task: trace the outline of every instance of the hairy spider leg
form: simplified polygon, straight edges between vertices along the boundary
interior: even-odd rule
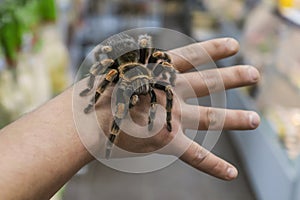
[[[148,63],[158,63],[158,61],[168,62],[171,63],[171,59],[169,54],[165,52],[157,50],[153,50],[153,52],[150,57]]]
[[[96,62],[96,63],[92,65],[91,69],[89,71],[89,76],[88,85],[87,83],[88,88],[84,90],[80,93],[80,96],[85,96],[93,89],[96,76],[105,73],[107,69],[113,65],[114,65],[114,60],[110,59],[110,53],[112,52],[112,48],[111,46],[99,45],[95,47],[94,51],[94,55]]]
[[[85,96],[93,89],[96,76],[101,74],[105,73],[105,72],[108,68],[114,64],[114,61],[111,59],[105,59],[100,62],[95,63],[91,68],[90,72],[89,73],[88,88],[84,90],[80,93],[80,96]]]
[[[166,74],[168,73],[170,75],[169,80],[170,83],[174,88],[175,84],[177,71],[173,66],[171,63],[167,62],[162,62],[161,65],[163,69],[163,70],[162,74],[164,79],[167,79],[167,75]]]
[[[146,51],[149,53],[149,56],[145,57],[146,60],[144,61],[146,65],[146,66],[149,70],[153,71],[153,70],[159,63],[158,61],[160,60],[156,57],[153,57],[153,52],[155,52],[158,50],[155,48],[147,48],[149,49],[145,50]],[[142,52],[141,53],[142,55]]]
[[[167,83],[159,81],[154,84],[154,88],[164,91],[166,94],[166,112],[167,114],[166,119],[167,125],[167,129],[170,133],[172,130],[172,126],[171,122],[172,118],[172,114],[173,100],[173,92],[171,87],[172,86]]]
[[[111,46],[107,45],[103,45],[99,44],[101,45],[96,46],[94,50],[94,57],[96,61],[98,61],[108,58],[112,57],[110,55],[110,54],[112,51],[113,50]]]
[[[93,64],[89,72],[89,79],[87,85],[88,88],[87,88],[80,93],[80,96],[85,96],[93,89],[96,76],[101,74],[102,70],[103,72],[104,66],[99,62],[95,62],[97,63]]]
[[[144,35],[140,35],[138,39],[138,44],[140,49],[139,50],[140,55],[139,59],[139,63],[146,64],[148,60],[153,52],[154,49],[152,47],[152,37],[146,34]]]
[[[111,69],[106,75],[104,80],[100,83],[96,91],[96,93],[92,99],[91,99],[89,104],[84,110],[84,111],[86,114],[90,112],[91,111],[98,100],[103,92],[105,91],[106,87],[116,79],[118,75],[118,71],[115,69]]]
[[[169,80],[171,85],[174,86],[175,86],[175,82],[176,76],[177,71],[171,63],[171,59],[168,53],[161,51],[155,50],[151,57],[149,58],[149,62],[147,63],[152,63],[152,69],[155,77],[157,77],[160,75],[162,75],[162,77],[165,81],[167,78],[167,74],[169,74],[170,75]],[[153,63],[158,63],[155,65],[153,65]],[[149,66],[150,68],[150,65]]]
[[[122,120],[127,115],[129,106],[128,103],[130,98],[129,95],[131,94],[131,90],[130,89],[126,89],[124,92],[124,89],[118,88],[117,93],[117,100],[116,98],[117,107],[115,112],[113,121],[111,127],[110,134],[107,141],[106,146],[105,158],[108,159],[110,158],[111,153],[113,146],[113,145],[121,130],[120,129],[121,124]]]
[[[147,60],[148,61],[150,56],[153,51],[153,48],[143,48],[141,46],[139,51],[140,55],[139,62],[143,64],[147,64]]]
[[[154,78],[155,77],[159,77],[160,75],[164,76],[162,77],[165,81],[167,78],[167,72],[170,75],[169,80],[170,84],[174,87],[175,86],[176,76],[177,71],[176,70],[173,66],[173,65],[167,62],[160,62],[155,68],[153,71]]]
[[[155,118],[157,107],[157,100],[156,96],[155,91],[151,88],[149,92],[150,98],[151,98],[150,103],[150,109],[148,123],[148,129],[150,132],[153,128],[153,122]]]
[[[139,100],[139,96],[135,94],[131,96],[130,101],[129,108],[131,108],[137,104]]]

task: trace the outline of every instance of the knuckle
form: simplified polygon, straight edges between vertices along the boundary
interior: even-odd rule
[[[212,41],[212,48],[213,46],[214,50],[218,51],[222,51],[225,49],[223,48],[224,46],[223,44],[222,46],[219,40],[214,40],[216,41]]]
[[[241,80],[245,80],[243,79],[247,78],[246,73],[246,68],[241,66],[238,66],[236,72],[236,76]]]
[[[250,76],[249,75],[248,70],[253,66],[238,66],[236,72],[236,77],[240,80],[247,82],[251,82],[252,81]]]
[[[196,145],[193,151],[193,157],[191,161],[192,166],[200,166],[208,156],[208,152],[202,147],[200,145]]]
[[[217,115],[215,111],[211,108],[207,108],[206,113],[206,120],[207,118],[206,125],[207,129],[208,127],[212,127],[216,125],[217,121],[216,117],[217,118],[216,114]]]
[[[209,107],[206,111],[206,118],[205,125],[207,129],[217,130],[221,130],[223,127],[225,121],[226,113],[225,111],[219,110]]]
[[[216,73],[212,73],[209,71],[205,71],[207,72],[201,72],[200,75],[204,82],[207,88],[209,93],[212,93],[218,90],[221,85],[220,83],[219,85],[218,77],[214,74]]]
[[[219,160],[214,163],[212,169],[211,167],[211,172],[215,173],[213,174],[218,174],[222,172],[224,168],[222,161]]]
[[[229,51],[227,47],[224,43],[224,40],[222,39],[220,40],[213,40],[212,43],[212,52],[217,52],[213,54],[212,54],[213,59],[218,59],[223,56],[220,55],[224,55],[223,54],[228,52]],[[225,41],[226,43],[226,38]]]
[[[200,43],[198,43],[196,44],[187,46],[186,48],[182,49],[182,51],[177,53],[182,53],[180,54],[179,54],[185,61],[195,67],[196,66],[198,65],[196,64],[199,60],[199,46],[200,44],[200,49],[204,49],[204,47],[202,47]]]

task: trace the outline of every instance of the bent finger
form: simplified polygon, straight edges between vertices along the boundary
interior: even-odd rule
[[[203,64],[214,61],[231,56],[237,53],[239,49],[239,44],[235,39],[231,38],[218,38],[220,39],[215,39],[203,42],[196,43],[169,51],[169,53],[173,61],[174,67],[181,72],[184,72],[200,65]]]

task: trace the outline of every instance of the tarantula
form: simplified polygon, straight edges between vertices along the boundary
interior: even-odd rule
[[[98,45],[94,50],[94,55],[96,62],[90,69],[89,74],[88,87],[80,93],[80,96],[86,96],[94,88],[95,78],[100,75],[104,75],[104,78],[96,88],[96,92],[89,104],[84,110],[86,114],[93,110],[94,106],[97,102],[101,95],[109,84],[118,84],[116,99],[116,110],[114,114],[109,136],[106,145],[106,152],[105,157],[109,159],[113,145],[120,131],[121,120],[127,115],[129,109],[136,105],[139,100],[139,95],[149,95],[151,100],[150,104],[148,122],[148,128],[150,131],[153,127],[153,123],[156,113],[157,98],[154,89],[163,90],[166,95],[166,117],[167,131],[172,132],[172,125],[171,123],[172,117],[171,113],[173,104],[173,92],[171,87],[175,85],[176,71],[172,64],[170,57],[168,53],[152,47],[152,37],[146,34],[139,36],[137,41],[132,37],[126,34],[119,34],[108,41],[103,45]]]

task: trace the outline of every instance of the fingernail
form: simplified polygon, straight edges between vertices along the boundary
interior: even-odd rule
[[[248,72],[249,76],[253,82],[255,82],[259,80],[259,72],[254,67],[250,66],[248,68]]]
[[[227,170],[227,178],[231,180],[237,177],[238,173],[236,169],[232,167],[229,167]]]
[[[237,51],[238,44],[237,41],[231,38],[227,38],[229,39],[226,39],[226,46],[228,50],[233,51]]]
[[[258,114],[254,112],[251,112],[249,115],[249,119],[251,127],[253,128],[257,128],[260,123],[260,118]]]

